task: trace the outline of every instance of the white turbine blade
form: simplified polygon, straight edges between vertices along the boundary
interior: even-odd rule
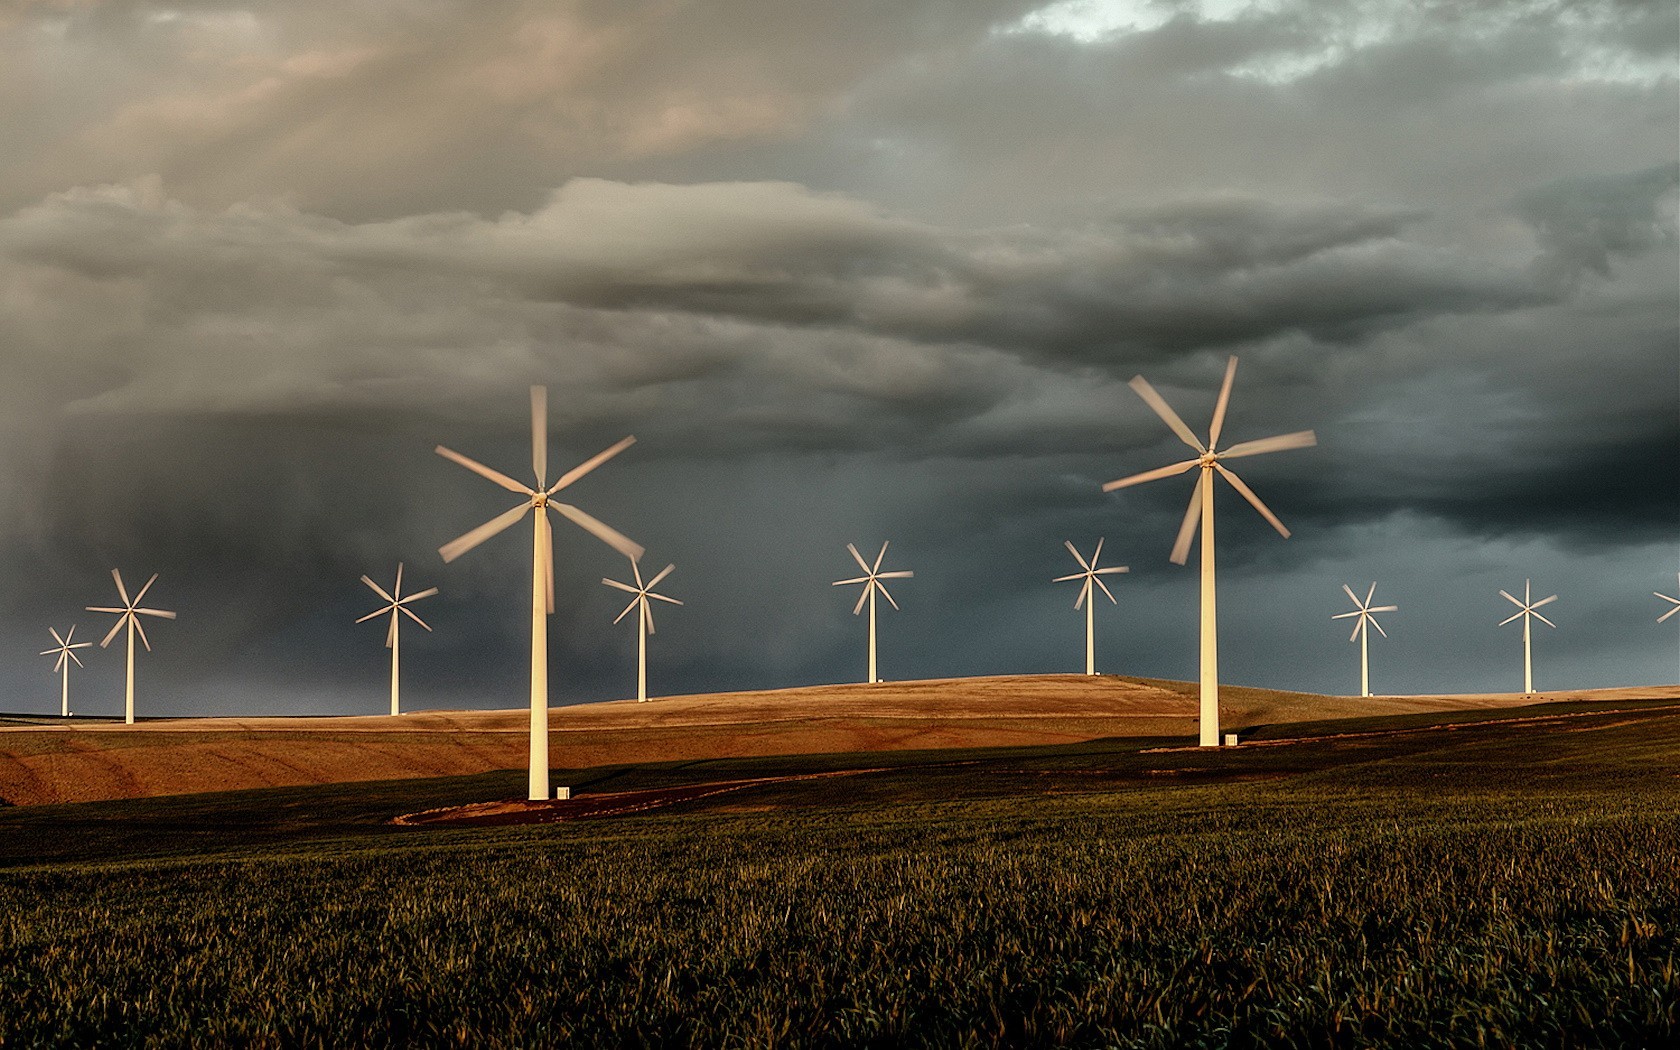
[[[1090,561],[1088,568],[1094,570],[1100,561],[1100,557],[1105,540],[1104,536],[1099,538]]]
[[[874,563],[869,570],[872,575],[879,575],[878,571],[884,559],[884,556],[890,541],[884,541],[881,548]]]
[[[911,578],[914,576],[914,572],[910,570],[895,570],[895,571],[876,573],[874,577],[878,580],[883,579],[894,579]]]
[[[1199,458],[1185,461],[1105,483],[1101,486],[1104,493],[1138,484],[1183,473],[1199,465]]]
[[[124,614],[128,612],[128,608],[106,607],[84,607],[88,611],[92,611],[115,614]]]
[[[68,645],[68,648],[73,649],[87,647],[92,647],[94,643],[85,641],[80,643],[76,643]]]
[[[648,636],[656,635],[656,631],[651,611],[651,606],[644,599],[641,604],[642,617]]]
[[[637,608],[641,600],[639,592],[634,592],[637,596],[631,600],[631,601],[612,622],[614,625],[618,623],[633,610]]]
[[[1291,433],[1240,443],[1219,454],[1222,459],[1234,458],[1317,445],[1316,434],[1311,430]]]
[[[1091,580],[1107,596],[1111,603],[1117,605],[1117,601],[1111,591],[1107,588],[1105,583],[1096,576],[1092,575]]]
[[[845,546],[859,566],[866,574],[870,574],[872,570],[867,562],[852,543],[847,543]]]
[[[626,437],[562,475],[546,492],[551,495],[571,485],[636,442],[634,435]]]
[[[530,502],[524,502],[439,548],[440,555],[447,564],[491,537],[506,529],[522,518],[531,508]]]
[[[681,600],[675,599],[656,592],[648,592],[647,597],[680,606],[684,604]]]
[[[58,673],[62,671],[66,662],[66,657],[70,654],[66,651],[51,650],[48,654],[55,652],[60,653],[53,668],[53,673]]]
[[[1087,575],[1083,577],[1085,582],[1080,589],[1074,605],[1075,610],[1082,610],[1091,592],[1091,583],[1092,577]]]
[[[1349,586],[1344,583],[1341,587],[1355,605],[1363,608],[1364,603],[1360,602],[1356,595]]]
[[[554,553],[552,529],[546,511],[539,509],[538,514],[542,537],[540,547],[541,569],[544,583],[545,613],[552,616],[555,606]]]
[[[669,564],[644,585],[643,590],[648,592],[674,570],[674,564]]]
[[[892,597],[886,587],[878,582],[878,577],[875,585],[879,592],[892,606],[896,610],[900,610],[895,601]]]
[[[172,611],[159,610],[148,608],[137,608],[133,610],[136,614],[148,615],[173,620],[177,618],[177,614]]]
[[[131,620],[147,652],[152,651],[147,637],[144,631],[142,624],[137,617],[131,617]]]
[[[1082,569],[1089,571],[1091,566],[1074,546],[1071,542],[1065,540],[1064,545],[1075,558]]]
[[[1129,566],[1111,566],[1092,570],[1096,575],[1122,573],[1129,573]]]
[[[1350,642],[1357,640],[1365,623],[1365,618],[1361,616],[1350,636]]]
[[[69,658],[75,662],[78,667],[85,667],[85,665],[74,652],[67,650],[64,652]]]
[[[1050,582],[1066,582],[1085,579],[1088,575],[1088,572],[1080,572],[1060,577],[1055,578]]]
[[[375,592],[380,597],[385,601],[394,603],[396,599],[382,588],[369,577],[365,574],[360,577],[361,581]]]
[[[575,506],[563,503],[551,502],[548,505],[564,516],[625,556],[633,560],[638,560],[646,552],[643,547]]]
[[[49,631],[60,646],[68,645],[68,638],[60,635],[58,631],[54,628],[49,627]],[[70,632],[73,637],[74,627],[72,627]]]
[[[1186,563],[1190,547],[1199,524],[1201,504],[1204,486],[1208,484],[1208,474],[1204,471],[1199,476],[1170,555],[1170,561],[1182,565]]]
[[[602,578],[602,583],[630,594],[636,594],[640,593],[638,589],[618,581],[607,578]]]
[[[1227,409],[1238,360],[1235,356],[1230,356],[1210,426],[1208,448],[1216,448],[1218,443]]]
[[[395,604],[404,605],[429,597],[439,593],[439,588],[435,586],[422,591],[414,593],[402,598]]]
[[[861,590],[858,600],[854,607],[853,614],[855,616],[860,614],[875,584],[871,578]]]
[[[59,648],[52,648],[40,652],[39,655],[51,655],[63,651]]]
[[[1675,605],[1680,606],[1680,598],[1672,597],[1660,592],[1652,592],[1654,596],[1656,596]],[[72,627],[72,635],[74,629]]]
[[[1509,593],[1501,589],[1499,594],[1521,608],[1526,608],[1523,602],[1519,600]]]
[[[1370,586],[1366,599],[1360,603],[1362,607],[1368,607],[1373,599],[1376,584],[1374,581]]]
[[[1527,615],[1527,610],[1525,609],[1500,622],[1497,626],[1503,626],[1523,617],[1525,615]]]
[[[395,614],[395,608],[393,605],[392,610],[392,615],[388,627],[387,634],[384,645],[387,648],[394,648],[396,643],[397,633],[397,618]]]
[[[429,632],[433,630],[420,617],[411,610],[404,606],[400,605],[396,607],[402,613],[410,618]],[[393,616],[393,621],[395,620],[395,616]]]
[[[118,569],[113,568],[112,575],[114,579],[120,596],[125,606],[131,606],[133,603],[128,594]]]
[[[387,606],[356,619],[354,623],[361,623],[392,611],[395,606]]]
[[[1286,539],[1292,534],[1249,487],[1237,476],[1222,465],[1216,463],[1215,468],[1239,493],[1243,495],[1266,520]]]
[[[1558,595],[1554,595],[1533,603],[1530,607],[1532,609],[1537,609],[1550,603],[1558,599]]]
[[[1340,619],[1360,616],[1365,611],[1360,609],[1355,610],[1338,614],[1334,614],[1329,618],[1334,619]]]
[[[1536,612],[1530,612],[1537,619],[1551,627],[1556,628],[1556,624],[1549,620],[1543,615]]]
[[[106,648],[126,623],[128,618],[126,614],[119,618],[116,623],[100,643],[100,647]]]
[[[1371,617],[1369,620],[1370,625],[1376,628],[1379,634],[1386,639],[1386,632],[1378,621]]]
[[[1130,380],[1129,384],[1134,390],[1167,424],[1181,440],[1199,452],[1207,449],[1176,413],[1143,377],[1139,375]]]
[[[872,578],[868,576],[864,576],[856,578],[838,581],[833,581],[832,585],[837,586],[858,584],[867,582]]]
[[[439,444],[435,449],[436,453],[459,464],[510,491],[526,495],[535,495],[534,490],[487,466]]]
[[[1399,606],[1393,605],[1370,608],[1366,611],[1370,613],[1388,612],[1397,611]]]
[[[1670,609],[1659,617],[1656,622],[1661,623],[1680,612],[1680,602],[1676,602],[1675,607]]]
[[[546,483],[547,449],[547,394],[546,387],[533,385],[530,389],[531,402],[532,462],[537,488],[542,489]]]
[[[399,562],[396,573],[393,590],[393,596],[390,600],[395,601],[395,595],[401,595],[403,571],[404,567],[402,562]]]

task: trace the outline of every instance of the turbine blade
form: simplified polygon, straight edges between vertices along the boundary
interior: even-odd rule
[[[506,529],[522,518],[532,507],[528,501],[509,510],[439,548],[440,555],[447,564],[491,537]]]
[[[54,628],[49,627],[49,631],[57,643],[61,646],[68,645],[68,638],[60,635],[58,631]],[[74,627],[72,627],[70,632],[73,637]]]
[[[858,584],[867,582],[872,578],[868,576],[838,581],[834,581],[832,585],[836,586]]]
[[[1221,459],[1236,458],[1298,448],[1315,446],[1317,442],[1315,433],[1309,430],[1280,435],[1237,444],[1220,453]]]
[[[1199,465],[1200,459],[1192,459],[1109,482],[1102,485],[1102,491],[1107,492],[1183,473]]]
[[[669,603],[675,605],[682,606],[684,602],[659,593],[652,592],[648,592],[647,597]]]
[[[159,610],[148,608],[137,608],[132,611],[138,614],[154,616],[166,619],[173,620],[177,618],[177,614],[172,611]]]
[[[649,636],[656,634],[650,605],[644,600],[642,603],[642,617],[645,628]]]
[[[134,626],[147,652],[152,652],[151,648],[149,644],[149,640],[144,632],[143,625],[137,617],[131,617]]]
[[[116,623],[100,643],[100,647],[107,648],[110,642],[120,631],[127,621],[126,615],[119,618]]]
[[[1238,360],[1235,356],[1230,356],[1210,427],[1208,443],[1208,448],[1216,448],[1218,443],[1227,409]]]
[[[544,580],[545,614],[552,615],[555,607],[554,556],[554,544],[551,524],[545,510],[538,510],[538,516],[540,520],[542,536],[540,547],[541,567]]]
[[[1554,595],[1533,603],[1530,607],[1532,609],[1536,609],[1557,600],[1558,595]]]
[[[392,601],[396,600],[394,596],[401,594],[402,587],[403,563],[399,562],[394,583]]]
[[[1101,552],[1105,541],[1105,537],[1099,537],[1088,567],[1094,570],[1100,559]]]
[[[1498,593],[1519,607],[1525,607],[1523,602],[1517,599],[1509,593],[1501,589]]]
[[[361,623],[387,613],[392,610],[395,606],[387,606],[356,619],[354,623]]]
[[[1268,522],[1286,539],[1292,534],[1249,487],[1239,477],[1217,462],[1215,468],[1239,493],[1243,495]]]
[[[1351,590],[1349,586],[1344,583],[1341,587],[1355,605],[1363,608],[1364,603],[1360,602],[1355,593]]]
[[[428,624],[419,617],[411,610],[406,607],[400,605],[396,607],[402,614],[407,616],[429,632],[433,631]],[[393,624],[395,621],[395,616],[393,616]]]
[[[50,655],[62,652],[62,650],[58,648],[52,648],[40,652],[39,655]]]
[[[411,594],[401,599],[395,604],[404,605],[429,597],[439,593],[439,588],[434,586],[425,590]]]
[[[634,592],[638,595],[631,601],[612,622],[614,625],[618,623],[634,609],[640,604],[640,597],[639,592]]]
[[[881,595],[891,604],[895,611],[899,609],[896,602],[892,597],[884,585],[880,584],[877,579],[875,585]]]
[[[1656,622],[1661,623],[1680,612],[1680,603],[1676,603],[1675,607],[1670,609],[1659,617]]]
[[[546,492],[551,495],[571,485],[636,442],[634,435],[628,436],[565,473]]]
[[[1111,566],[1093,570],[1095,575],[1122,573],[1129,573],[1129,566]]]
[[[393,614],[389,623],[386,638],[383,646],[390,649],[395,647],[397,632],[397,618],[394,613],[395,608],[393,605]]]
[[[1531,614],[1542,622],[1555,629],[1557,625],[1545,617],[1544,615],[1535,612]]]
[[[576,507],[565,503],[550,502],[548,505],[564,516],[625,556],[633,560],[637,560],[646,552],[643,547]]]
[[[1199,452],[1207,451],[1205,447],[1177,414],[1142,376],[1138,374],[1128,383],[1134,390],[1167,424],[1181,440]]]
[[[66,650],[66,655],[70,657],[70,659],[74,661],[78,667],[85,667],[85,665],[73,651]]]
[[[855,604],[853,612],[854,616],[859,615],[874,586],[874,582],[871,578],[861,590],[857,603]]]
[[[531,408],[532,452],[532,462],[537,488],[542,489],[546,483],[547,449],[547,411],[548,403],[546,387],[534,385],[530,388]]]
[[[1089,571],[1090,565],[1070,541],[1065,540],[1064,545],[1084,570]]]
[[[1107,596],[1111,603],[1117,605],[1117,601],[1112,593],[1106,586],[1106,584],[1097,577],[1093,575],[1091,578],[1092,582]]]
[[[859,566],[866,574],[870,574],[872,570],[869,565],[861,555],[853,543],[847,543],[846,547],[853,557]]]
[[[621,582],[607,578],[602,578],[602,583],[609,586],[631,594],[636,594],[640,593],[637,589]]]
[[[1360,604],[1365,607],[1369,606],[1374,597],[1374,592],[1376,584],[1374,581],[1370,586],[1366,599]]]
[[[112,575],[114,579],[120,596],[125,606],[129,606],[133,604],[127,592],[118,569],[113,568]]]
[[[137,606],[142,599],[159,577],[157,573],[154,573],[134,596],[130,604]]]
[[[57,673],[61,672],[65,665],[68,654],[67,650],[62,652],[56,650],[52,650],[48,652],[60,652],[53,668],[53,672]]]
[[[87,647],[92,647],[94,643],[86,641],[69,645],[68,648],[73,649]]]
[[[1065,582],[1085,579],[1089,572],[1080,572],[1060,577],[1055,578],[1050,582]]]
[[[674,570],[674,564],[669,564],[645,584],[643,589],[649,591]]]
[[[84,607],[88,611],[95,611],[104,613],[119,614],[124,614],[129,611],[127,608],[107,607]]]
[[[1370,613],[1386,612],[1397,611],[1399,606],[1393,605],[1378,607],[1373,607],[1366,610]]]
[[[364,574],[360,577],[361,581],[370,588],[385,601],[394,603],[396,599],[377,584],[368,576]]]
[[[910,570],[897,570],[893,571],[874,574],[877,580],[884,579],[892,579],[911,578],[914,576],[914,572]]]
[[[877,575],[890,541],[883,541],[882,546],[873,565],[870,569],[871,575]]]
[[[1355,610],[1338,614],[1334,614],[1329,618],[1334,619],[1340,619],[1360,616],[1365,611],[1360,609]]]
[[[535,495],[534,490],[483,464],[439,444],[435,449],[436,453],[447,458],[510,491],[526,495]]]
[[[1080,589],[1074,605],[1075,610],[1082,610],[1091,592],[1091,576],[1084,577],[1085,582]]]
[[[1204,488],[1208,483],[1208,473],[1204,471],[1200,473],[1170,555],[1170,561],[1182,565],[1187,561],[1189,549],[1199,524],[1201,502]]]
[[[1380,623],[1373,618],[1369,620],[1370,625],[1376,628],[1379,634],[1386,639],[1386,632],[1382,627]]]
[[[1527,612],[1527,610],[1523,610],[1500,622],[1497,626],[1503,626],[1523,617]]]
[[[1365,620],[1362,615],[1350,636],[1350,642],[1357,640],[1361,631],[1364,626]]]

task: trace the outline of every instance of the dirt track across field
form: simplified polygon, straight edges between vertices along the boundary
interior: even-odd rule
[[[646,704],[620,700],[551,710],[550,756],[554,768],[573,769],[615,764],[755,756],[1054,744],[1108,737],[1195,737],[1197,698],[1194,683],[1083,675],[1035,675],[828,686],[662,698]],[[167,719],[127,726],[106,722],[50,721],[0,726],[0,799],[10,804],[34,804],[280,786],[458,775],[525,767],[528,715],[525,710],[420,712],[396,717]],[[1228,730],[1312,720],[1521,706],[1547,700],[1680,699],[1680,686],[1548,693],[1530,697],[1512,694],[1355,698],[1224,687],[1221,719]]]

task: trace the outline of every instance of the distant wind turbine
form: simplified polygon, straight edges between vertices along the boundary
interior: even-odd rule
[[[1363,602],[1345,583],[1342,588],[1357,607],[1353,611],[1332,615],[1332,619],[1359,617],[1349,641],[1359,640],[1361,648],[1361,696],[1371,697],[1368,668],[1368,639],[1369,627],[1374,627],[1386,639],[1386,633],[1375,618],[1374,613],[1397,611],[1398,607],[1393,605],[1378,607],[1370,606],[1377,583],[1373,582]]]
[[[887,579],[912,578],[914,573],[908,570],[881,572],[880,569],[888,543],[884,542],[873,565],[865,561],[853,544],[847,543],[847,549],[866,574],[861,577],[832,582],[834,586],[863,584],[863,590],[854,609],[854,616],[859,614],[867,601],[869,609],[868,683],[880,682],[877,672],[876,595],[877,591],[897,610],[898,606],[881,581]]]
[[[1198,457],[1103,484],[1105,492],[1184,473],[1200,467],[1200,473],[1171,554],[1171,562],[1184,565],[1199,523],[1202,532],[1201,555],[1201,616],[1199,738],[1200,746],[1220,745],[1214,540],[1214,476],[1217,472],[1287,539],[1291,533],[1241,479],[1222,464],[1224,460],[1316,445],[1316,436],[1310,429],[1236,444],[1221,451],[1217,450],[1238,360],[1233,356],[1229,361],[1211,422],[1208,439],[1205,445],[1141,375],[1133,378],[1129,384],[1184,443],[1197,451]]]
[[[1094,662],[1094,588],[1100,588],[1113,605],[1118,603],[1099,575],[1129,572],[1129,566],[1115,566],[1099,568],[1098,564],[1104,540],[1100,537],[1088,562],[1068,540],[1063,543],[1082,568],[1080,572],[1056,578],[1052,582],[1084,581],[1073,608],[1077,610],[1083,606],[1085,613],[1085,632],[1086,650],[1085,675],[1095,675]]]
[[[53,671],[60,674],[62,678],[61,701],[61,716],[68,717],[68,668],[71,660],[79,667],[85,666],[72,650],[92,646],[93,642],[72,643],[76,625],[72,625],[67,634],[61,636],[55,628],[48,628],[57,645],[53,648],[41,652],[40,655],[58,655]]]
[[[1522,618],[1523,624],[1524,670],[1524,694],[1533,694],[1531,654],[1531,619],[1537,619],[1555,629],[1556,625],[1535,610],[1558,599],[1556,594],[1537,601],[1531,601],[1531,581],[1525,580],[1525,591],[1523,599],[1519,600],[1505,590],[1499,590],[1501,595],[1519,607],[1519,612],[1500,622],[1500,627]]]
[[[1670,603],[1674,606],[1659,616],[1656,622],[1660,623],[1680,613],[1680,596],[1671,596],[1657,592],[1653,592],[1654,595]],[[1677,587],[1677,595],[1680,595],[1680,587]],[[1680,580],[1680,575],[1677,575],[1677,580]]]
[[[607,578],[602,579],[603,584],[634,595],[630,603],[612,622],[616,625],[634,610],[638,610],[638,702],[647,702],[646,677],[646,647],[648,635],[656,634],[649,599],[655,599],[679,606],[684,605],[682,601],[652,591],[653,587],[674,570],[674,564],[669,564],[654,577],[644,583],[640,575],[639,564],[636,560],[631,560],[635,582],[635,587]]]
[[[176,612],[139,607],[139,603],[158,578],[155,572],[131,600],[118,570],[113,568],[112,573],[123,607],[86,607],[88,611],[117,614],[120,618],[99,645],[106,648],[120,630],[127,626],[126,680],[125,695],[125,724],[134,724],[134,642],[136,631],[147,651],[151,651],[148,639],[138,618],[142,615],[158,617],[171,620],[176,619]]]
[[[534,800],[549,798],[547,698],[547,615],[552,612],[554,592],[552,530],[546,511],[552,509],[633,561],[644,553],[642,547],[575,506],[553,500],[552,495],[571,485],[634,443],[633,435],[625,438],[565,473],[551,485],[546,484],[547,448],[547,388],[531,386],[532,460],[536,487],[528,486],[439,444],[434,451],[523,498],[521,503],[438,549],[446,564],[522,519],[528,511],[535,511],[532,574],[530,739],[528,798]]]
[[[439,589],[434,587],[405,596],[401,595],[403,565],[399,562],[393,587],[389,594],[365,574],[360,580],[376,593],[388,605],[355,620],[360,623],[389,613],[390,621],[385,644],[391,651],[391,716],[400,715],[399,688],[399,648],[400,644],[399,613],[406,615],[430,633],[431,628],[407,606],[411,603],[439,593]]]

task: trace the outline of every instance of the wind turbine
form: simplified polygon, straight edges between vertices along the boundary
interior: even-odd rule
[[[1663,594],[1659,592],[1653,592],[1654,595],[1672,604],[1674,607],[1669,609],[1660,616],[1658,618],[1656,622],[1660,623],[1675,615],[1680,612],[1680,588],[1677,588],[1676,596],[1671,596]]]
[[[1531,600],[1531,582],[1525,579],[1525,589],[1524,598],[1520,601],[1508,592],[1500,590],[1501,595],[1519,607],[1519,612],[1501,622],[1498,626],[1503,626],[1521,618],[1523,623],[1524,669],[1524,694],[1533,694],[1531,655],[1531,619],[1537,619],[1555,629],[1556,625],[1535,610],[1558,599],[1555,595],[1536,601]]]
[[[113,568],[112,573],[123,607],[86,607],[88,611],[117,614],[120,618],[100,644],[101,649],[107,647],[120,630],[127,626],[126,683],[125,698],[125,724],[134,724],[134,639],[137,631],[143,644],[149,653],[150,645],[138,617],[144,615],[172,620],[176,618],[176,612],[139,607],[139,603],[158,578],[155,572],[143,587],[130,599],[119,571]]]
[[[888,544],[885,540],[872,566],[865,561],[853,544],[847,543],[847,549],[866,574],[861,577],[833,582],[833,586],[864,584],[863,590],[854,609],[854,616],[859,614],[867,600],[869,613],[868,682],[878,683],[876,651],[876,605],[875,596],[878,591],[895,609],[899,608],[881,580],[913,577],[913,571],[905,570],[881,572],[880,568]]]
[[[631,435],[561,475],[551,486],[546,483],[547,451],[547,387],[531,386],[532,462],[536,483],[532,488],[439,444],[434,451],[523,498],[521,503],[438,549],[445,563],[450,562],[518,521],[529,511],[535,511],[532,572],[530,751],[528,793],[530,800],[548,799],[547,658],[547,616],[554,609],[552,530],[547,513],[550,508],[634,561],[642,555],[645,549],[575,506],[553,500],[554,494],[568,487],[635,442]]]
[[[1345,583],[1342,588],[1357,608],[1353,611],[1332,615],[1332,619],[1359,617],[1349,641],[1359,640],[1361,647],[1361,696],[1371,697],[1368,669],[1368,633],[1370,627],[1375,627],[1382,636],[1386,638],[1386,633],[1375,618],[1374,613],[1397,611],[1397,606],[1372,607],[1370,603],[1374,596],[1375,582],[1373,582],[1363,602]]]
[[[72,643],[75,628],[73,624],[67,634],[62,636],[53,628],[48,629],[58,644],[53,648],[41,652],[40,655],[58,655],[53,671],[62,675],[61,715],[68,718],[68,665],[72,659],[79,668],[85,666],[72,650],[93,646],[91,642]]]
[[[357,619],[357,624],[381,615],[390,614],[390,623],[385,644],[391,651],[391,716],[400,715],[399,696],[399,612],[407,616],[429,632],[431,628],[408,608],[408,604],[439,593],[439,589],[435,586],[406,596],[401,596],[403,565],[399,563],[393,588],[389,594],[365,574],[360,580],[388,604],[384,607]]]
[[[1116,566],[1097,568],[1104,540],[1100,537],[1088,562],[1068,540],[1063,543],[1081,566],[1081,572],[1056,578],[1052,582],[1084,581],[1074,607],[1077,611],[1083,606],[1085,611],[1086,675],[1095,675],[1094,664],[1094,600],[1093,587],[1100,588],[1113,604],[1118,603],[1099,576],[1105,574],[1124,573],[1130,571],[1128,566]]]
[[[1237,364],[1234,355],[1229,361],[1211,422],[1208,439],[1205,445],[1141,375],[1133,377],[1129,384],[1185,444],[1199,454],[1194,458],[1103,484],[1105,492],[1184,473],[1199,467],[1200,474],[1170,556],[1172,562],[1184,565],[1199,522],[1202,533],[1201,552],[1200,679],[1199,740],[1200,746],[1219,746],[1219,730],[1214,522],[1214,473],[1219,474],[1287,539],[1291,533],[1241,479],[1222,464],[1224,460],[1316,445],[1316,436],[1310,429],[1237,444],[1217,450]]]
[[[639,607],[638,645],[638,702],[646,702],[646,643],[649,635],[656,633],[648,599],[652,598],[676,605],[684,605],[681,601],[652,591],[653,587],[674,570],[674,564],[669,564],[650,580],[644,582],[641,577],[638,563],[634,558],[631,562],[636,583],[635,587],[604,577],[602,583],[635,596],[622,612],[612,621],[615,625]]]

